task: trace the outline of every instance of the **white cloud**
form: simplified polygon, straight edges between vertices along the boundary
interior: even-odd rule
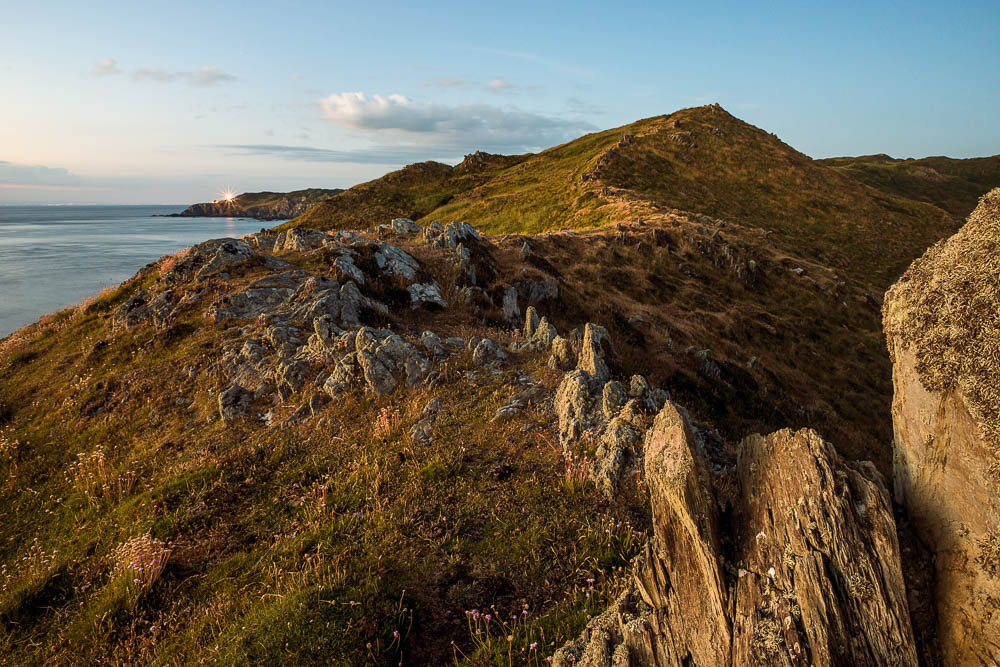
[[[116,75],[121,73],[121,71],[117,66],[117,61],[113,58],[108,57],[98,62],[93,65],[93,74],[100,76]]]
[[[463,79],[455,77],[437,77],[437,78],[426,80],[421,85],[425,87],[433,87],[443,89],[449,89],[464,90],[470,87],[470,83]]]
[[[339,126],[364,132],[385,140],[415,144],[458,147],[470,150],[534,150],[554,145],[593,129],[592,125],[578,119],[564,119],[516,109],[503,109],[489,104],[466,104],[454,106],[413,100],[400,94],[369,96],[361,92],[333,94],[319,101],[326,118]]]

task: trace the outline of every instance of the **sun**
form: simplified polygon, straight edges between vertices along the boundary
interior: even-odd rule
[[[236,197],[236,193],[231,189],[228,188],[220,192],[220,201],[226,203],[232,203]]]

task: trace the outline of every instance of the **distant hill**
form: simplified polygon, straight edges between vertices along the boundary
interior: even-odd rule
[[[851,174],[802,154],[769,133],[739,120],[715,104],[642,120],[626,126],[592,134],[536,154],[515,157],[507,164],[496,155],[488,165],[476,170],[424,162],[355,187],[313,207],[287,225],[331,229],[373,224],[400,215],[426,221],[469,220],[490,233],[537,232],[567,228],[586,228],[674,210],[688,211],[773,233],[771,242],[788,252],[823,263],[884,289],[929,245],[957,230],[958,222],[951,212],[932,203],[873,187]]]
[[[884,154],[867,156],[830,158],[816,161],[824,165],[832,167],[861,182],[888,193],[934,204],[955,216],[963,219],[969,215],[983,194],[1000,184],[1000,155],[978,158],[958,159],[939,156],[916,159],[897,159]]]
[[[374,180],[357,185],[313,206],[295,221],[294,226],[324,229],[357,228],[383,223],[396,217],[420,218],[444,205],[457,195],[471,190],[485,182],[501,171],[520,163],[526,156],[506,156],[475,152],[454,167],[441,163],[430,161],[410,165]]]
[[[310,205],[320,202],[342,191],[341,189],[323,189],[314,188],[284,193],[268,192],[246,193],[240,194],[231,201],[218,201],[194,204],[181,213],[170,217],[245,217],[268,221],[288,219],[303,214]]]

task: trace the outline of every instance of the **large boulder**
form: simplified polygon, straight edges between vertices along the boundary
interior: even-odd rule
[[[1000,405],[1000,188],[985,195],[961,231],[918,258],[887,294],[882,314],[893,368],[894,475],[896,500],[906,509],[918,538],[931,550],[936,569],[935,600],[940,648],[946,664],[1000,664]]]

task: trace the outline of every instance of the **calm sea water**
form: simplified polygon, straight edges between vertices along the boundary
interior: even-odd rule
[[[151,216],[180,212],[185,206],[0,206],[0,338],[50,312],[79,302],[107,286],[114,285],[133,275],[140,268],[163,255],[212,238],[235,237],[279,223],[229,218],[157,218]]]

